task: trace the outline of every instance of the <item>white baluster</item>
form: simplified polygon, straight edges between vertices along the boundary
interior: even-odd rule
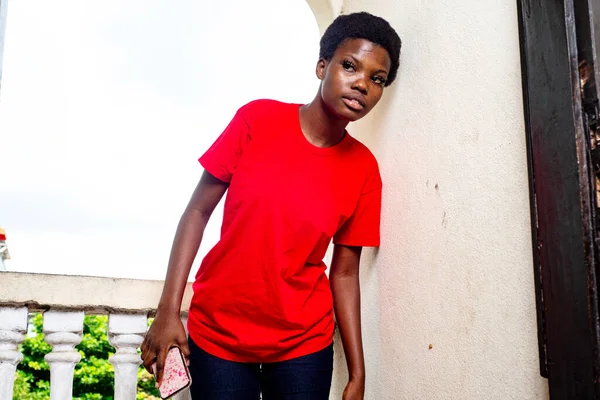
[[[147,329],[147,315],[110,314],[109,318],[108,331],[109,341],[116,349],[115,354],[109,358],[110,363],[114,366],[115,374],[115,395],[114,400],[133,400],[136,398],[138,369],[142,362],[141,358],[137,351],[143,340]]]
[[[26,329],[27,329],[28,310],[26,307],[18,308],[0,307],[0,399],[12,399],[15,375],[17,364],[24,358],[18,350],[18,345],[24,341]]]
[[[84,312],[63,312],[50,310],[44,313],[43,330],[45,334],[45,341],[52,346],[52,351],[45,356],[45,359],[48,363],[50,367],[50,400],[72,400],[74,368],[81,358],[80,354],[75,350],[75,346],[81,342],[83,330]]]

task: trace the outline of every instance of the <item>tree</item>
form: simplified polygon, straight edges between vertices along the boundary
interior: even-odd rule
[[[114,348],[110,345],[106,334],[108,317],[104,316],[85,316],[82,342],[76,348],[82,357],[75,369],[73,385],[73,395],[75,400],[113,400],[114,390],[114,370],[108,359],[114,352]],[[50,400],[50,379],[49,366],[44,360],[44,356],[51,351],[51,347],[44,341],[42,314],[35,314],[30,321],[32,325],[35,336],[27,337],[21,347],[24,358],[22,362],[18,365],[15,382],[13,400]],[[138,385],[137,400],[160,400],[159,394],[154,385],[154,378],[141,366],[138,375]]]

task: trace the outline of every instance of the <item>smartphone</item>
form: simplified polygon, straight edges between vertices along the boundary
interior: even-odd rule
[[[181,351],[178,347],[173,347],[168,351],[165,363],[162,382],[159,388],[159,392],[162,399],[167,399],[190,386],[191,382],[191,378],[183,355]],[[156,362],[152,365],[155,378],[156,376]]]

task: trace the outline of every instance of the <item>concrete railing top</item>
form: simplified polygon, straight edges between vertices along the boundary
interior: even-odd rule
[[[164,281],[81,276],[42,274],[10,272],[0,272],[0,305],[11,306],[26,306],[31,311],[44,311],[48,309],[59,310],[80,310],[89,313],[143,313],[152,316],[155,312],[161,293]],[[182,303],[181,312],[185,315],[191,299],[192,293],[191,283],[188,282]]]

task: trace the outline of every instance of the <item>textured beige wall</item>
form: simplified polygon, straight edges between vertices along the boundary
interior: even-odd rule
[[[367,0],[345,0],[342,10],[346,13],[364,10],[386,17],[401,34],[404,44],[399,77],[372,115],[349,129],[370,147],[379,160],[384,184],[382,248],[366,253],[362,269],[363,325],[368,367],[367,399],[519,400],[548,398],[546,381],[539,376],[529,208],[516,1],[488,2],[477,0],[449,1]],[[338,343],[333,399],[339,399],[346,377],[342,350]]]

